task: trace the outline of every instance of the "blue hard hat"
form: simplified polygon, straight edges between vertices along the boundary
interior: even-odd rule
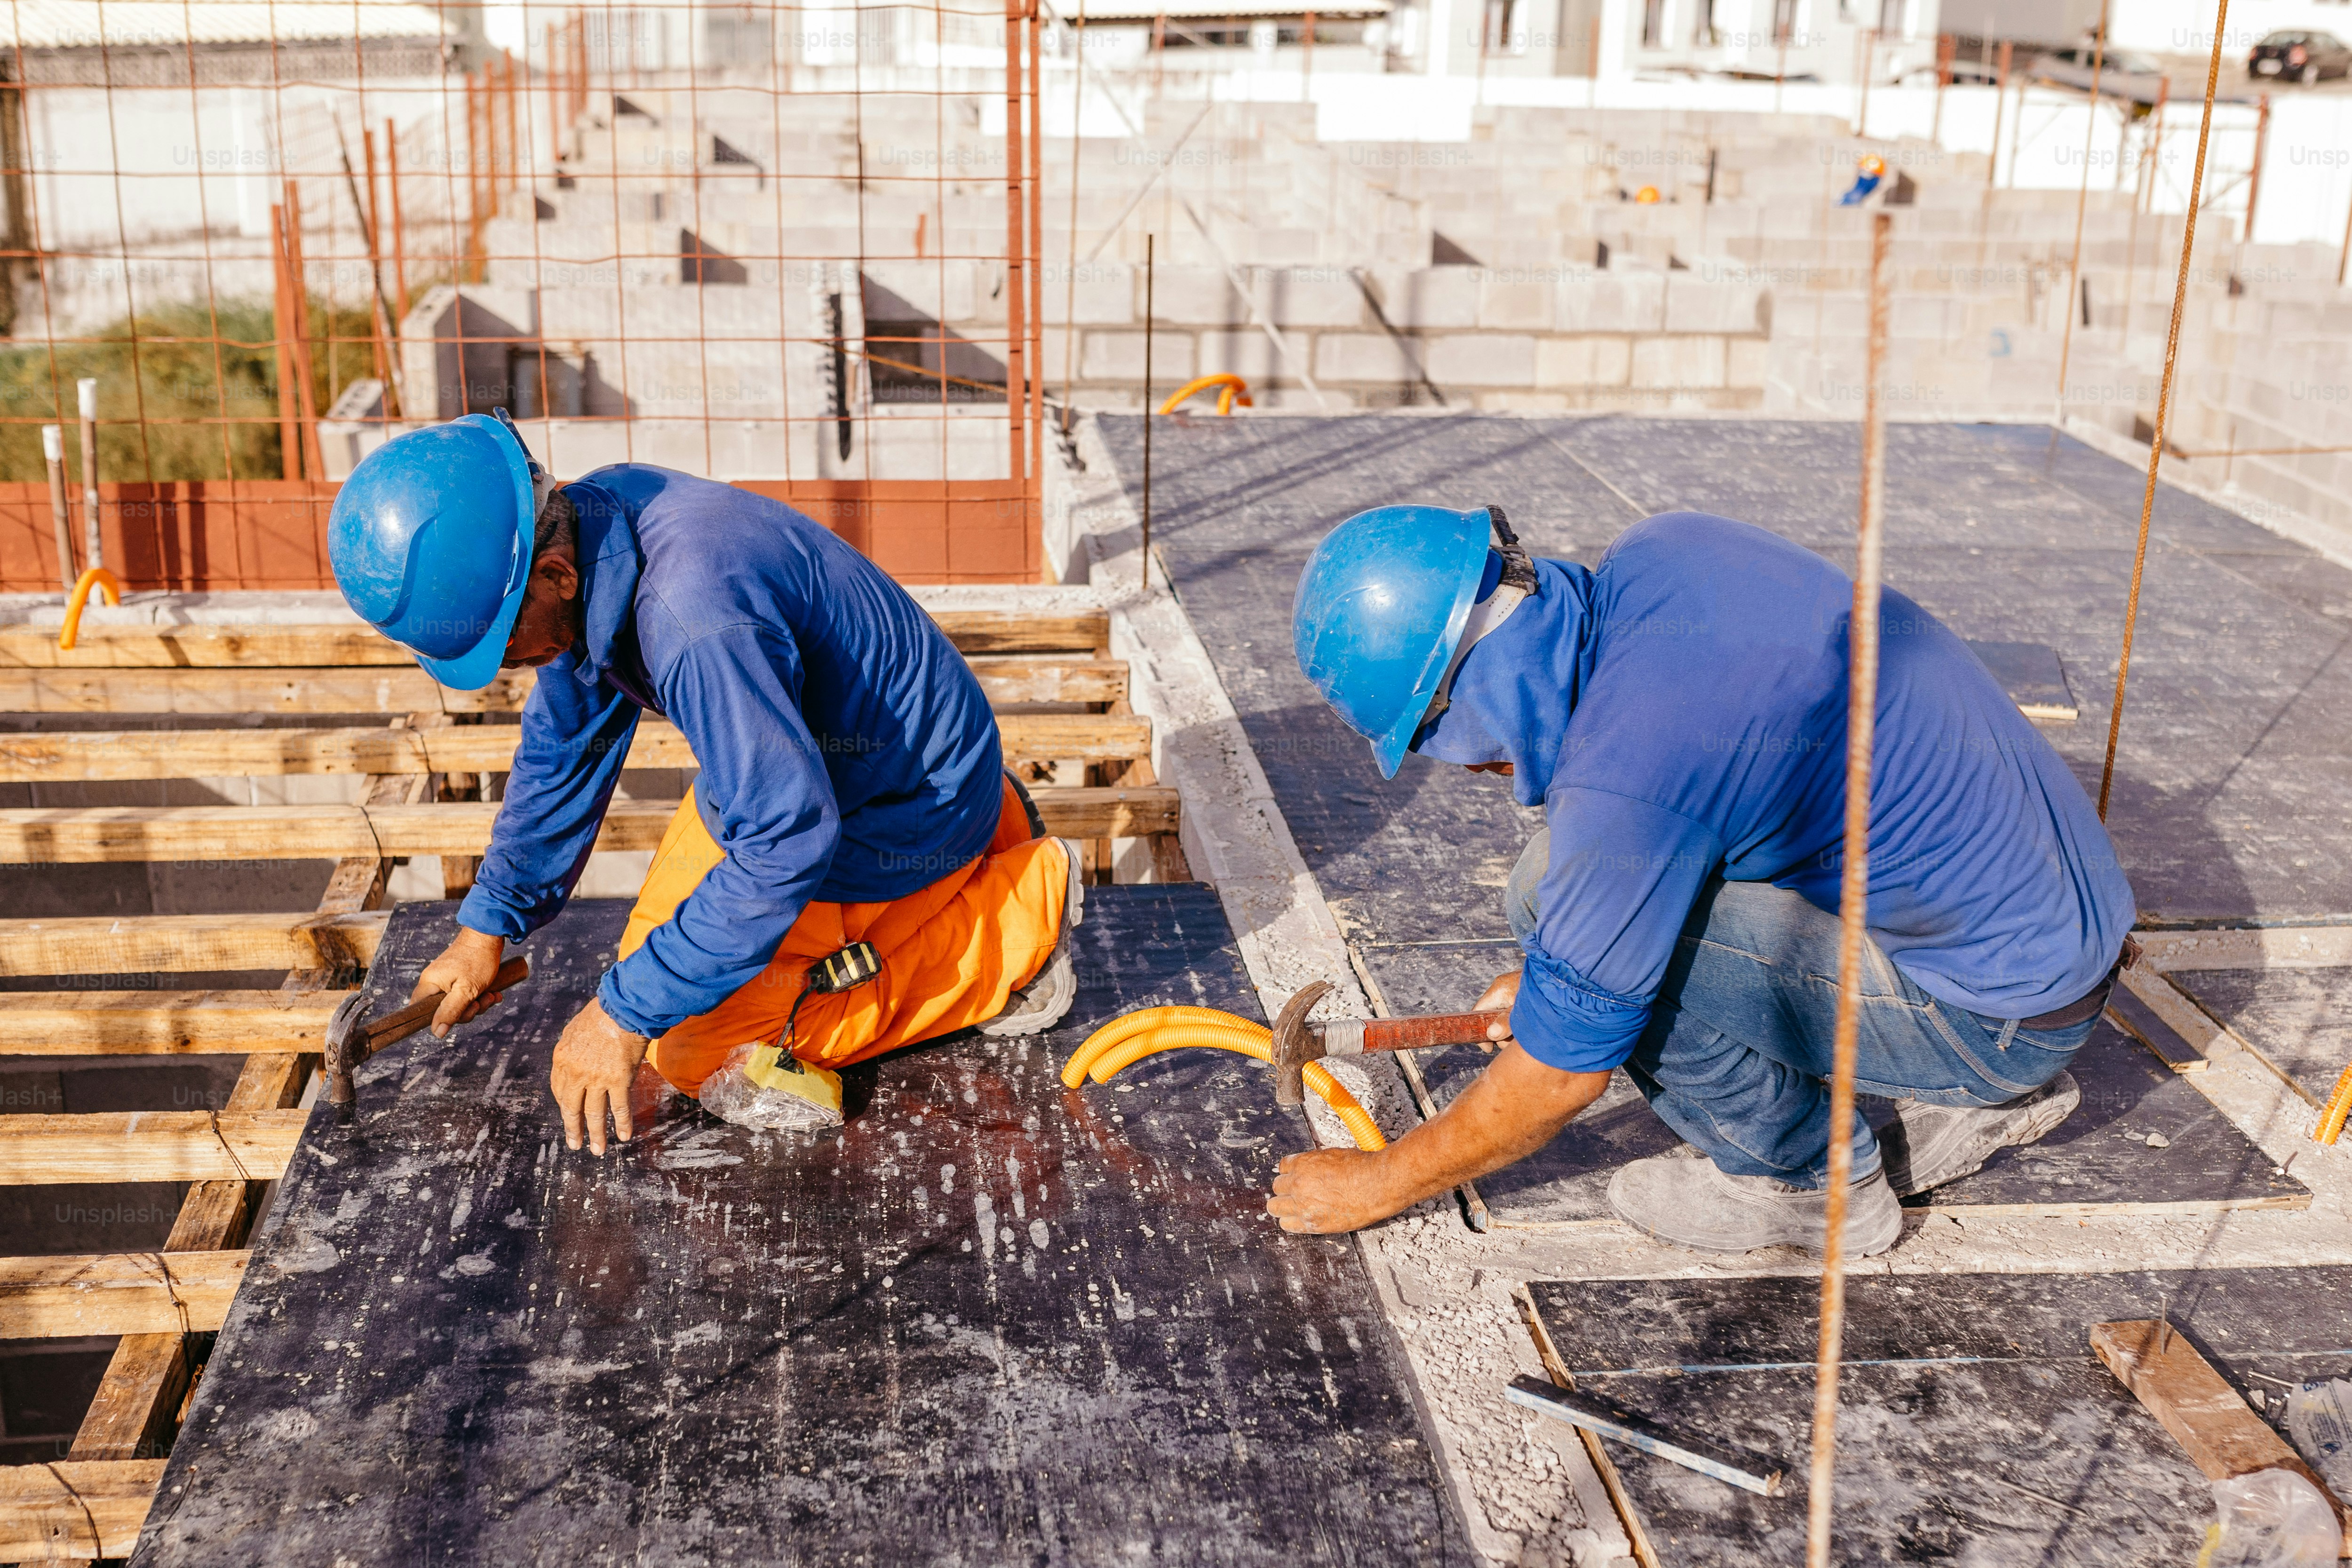
[[[1489,510],[1462,511],[1426,506],[1390,506],[1361,512],[1340,524],[1321,541],[1301,574],[1294,604],[1294,647],[1301,670],[1352,729],[1369,739],[1383,777],[1392,777],[1435,696],[1462,636],[1487,564],[1491,522]]]
[[[536,516],[532,463],[511,426],[497,417],[470,415],[393,437],[363,459],[336,494],[329,522],[329,553],[336,582],[351,607],[383,634],[409,648],[436,680],[453,689],[475,691],[489,684],[499,669],[529,575]]]

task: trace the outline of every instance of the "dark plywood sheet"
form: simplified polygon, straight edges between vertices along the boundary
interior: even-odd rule
[[[1848,1276],[1832,1560],[1841,1563],[1930,1563],[1976,1568],[2191,1563],[2200,1549],[2212,1506],[2208,1484],[2178,1445],[2095,1359],[2086,1335],[2096,1322],[2166,1315],[2241,1392],[2271,1409],[2282,1385],[2352,1370],[2340,1326],[2352,1308],[2352,1268],[2122,1273],[2118,1275]],[[1693,1435],[1760,1450],[1789,1461],[1794,1485],[1783,1499],[1758,1498],[1617,1444],[1604,1445],[1662,1560],[1730,1568],[1801,1561],[1818,1313],[1817,1279],[1538,1282],[1532,1289],[1547,1330],[1579,1385]]]
[[[1409,758],[1395,782],[1380,781],[1363,744],[1333,719],[1294,668],[1286,628],[1298,565],[1321,533],[1358,510],[1388,502],[1502,503],[1535,550],[1589,562],[1638,517],[1681,507],[1712,510],[1764,525],[1845,563],[1853,550],[1860,432],[1853,423],[1452,416],[1162,421],[1154,438],[1154,533],[1318,881],[1351,935],[1383,943],[1504,934],[1493,893],[1536,817],[1512,805],[1505,784]],[[2166,920],[2352,913],[2352,773],[2340,766],[2341,737],[2352,725],[2352,572],[2206,502],[2159,488],[2111,819],[2143,913]],[[2082,721],[2045,731],[2088,789],[2096,789],[2138,517],[2141,474],[2038,427],[1903,424],[1888,430],[1887,578],[1972,641],[2043,645],[2063,660]],[[1139,486],[1139,420],[1104,416],[1101,427],[1131,493]]]
[[[2257,970],[2173,971],[2165,976],[2253,1047],[2278,1072],[2318,1104],[2325,1104],[2352,1058],[2352,968],[2277,968]]]
[[[2018,706],[2034,718],[2070,721],[2079,711],[2057,652],[2045,645],[2032,643],[1971,641],[1969,646]]]
[[[628,906],[580,900],[531,943],[539,975],[446,1046],[419,1037],[364,1069],[357,1126],[334,1131],[322,1110],[291,1167],[140,1547],[142,1564],[367,1562],[1466,1563],[1470,1559],[1354,1241],[1285,1236],[1262,1213],[1274,1163],[1309,1142],[1301,1117],[1274,1110],[1262,1066],[1216,1052],[1182,1052],[1136,1067],[1114,1088],[1064,1091],[1055,1071],[1091,1026],[1133,1006],[1178,1002],[1255,1011],[1217,900],[1202,886],[1090,889],[1077,956],[1082,990],[1068,1026],[1034,1043],[951,1038],[852,1072],[850,1126],[817,1140],[734,1129],[672,1097],[643,1135],[605,1161],[563,1150],[543,1080],[553,1041],[606,963]],[[370,983],[401,995],[448,932],[448,904],[396,910]]]
[[[2204,1096],[2123,1032],[2102,1021],[2071,1068],[2084,1094],[2076,1111],[2036,1145],[1998,1152],[1979,1171],[1907,1202],[1909,1206],[1977,1215],[2158,1212],[2181,1208],[2308,1207],[2312,1196],[2304,1184],[2280,1171]],[[1605,1189],[1613,1172],[1627,1161],[1667,1152],[1681,1144],[1621,1071],[1602,1097],[1536,1155],[1478,1181],[1495,1224],[1505,1226],[1574,1226],[1612,1222]],[[1360,950],[1391,1009],[1400,1013],[1449,1011],[1469,1007],[1494,974],[1517,965],[1517,949],[1508,942]],[[1451,1102],[1488,1060],[1475,1046],[1421,1054],[1422,1071],[1437,1102]],[[1864,1098],[1864,1113],[1881,1127],[1893,1116],[1891,1102]]]

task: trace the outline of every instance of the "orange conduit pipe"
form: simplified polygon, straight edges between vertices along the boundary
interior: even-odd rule
[[[2347,1119],[2352,1119],[2352,1065],[2347,1065],[2324,1109],[2313,1134],[2315,1141],[2330,1145],[2336,1143],[2347,1124]]]
[[[93,589],[102,594],[107,605],[119,607],[121,601],[121,587],[117,579],[105,567],[92,566],[81,574],[69,595],[58,644],[60,650],[71,650],[76,645],[79,621],[86,604]]]
[[[1216,414],[1229,416],[1236,403],[1244,408],[1255,406],[1243,378],[1231,373],[1200,376],[1185,384],[1165,400],[1158,411],[1162,416],[1172,414],[1188,397],[1213,387],[1221,388],[1216,405]]]
[[[1265,1062],[1271,1058],[1271,1032],[1263,1026],[1215,1009],[1175,1006],[1139,1011],[1116,1019],[1088,1037],[1065,1066],[1061,1076],[1066,1085],[1075,1089],[1086,1077],[1103,1083],[1138,1059],[1167,1050],[1192,1047],[1223,1048]],[[1376,1123],[1349,1091],[1318,1063],[1308,1063],[1304,1073],[1305,1086],[1323,1099],[1363,1152],[1379,1152],[1387,1143]]]

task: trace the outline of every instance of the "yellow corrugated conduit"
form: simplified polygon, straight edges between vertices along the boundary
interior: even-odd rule
[[[1075,1089],[1087,1078],[1102,1084],[1133,1062],[1166,1050],[1192,1047],[1223,1048],[1262,1061],[1270,1060],[1272,1035],[1267,1027],[1220,1010],[1191,1006],[1162,1006],[1122,1015],[1091,1034],[1066,1064],[1060,1076],[1066,1087]],[[1319,1063],[1309,1063],[1304,1072],[1305,1086],[1324,1100],[1363,1151],[1375,1152],[1386,1147],[1385,1139],[1367,1111]]]

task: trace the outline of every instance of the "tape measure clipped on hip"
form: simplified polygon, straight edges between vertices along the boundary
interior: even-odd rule
[[[804,973],[803,991],[794,1000],[778,1045],[789,1060],[798,1011],[811,994],[838,994],[872,981],[881,974],[880,954],[869,942],[856,942],[812,964]]]

